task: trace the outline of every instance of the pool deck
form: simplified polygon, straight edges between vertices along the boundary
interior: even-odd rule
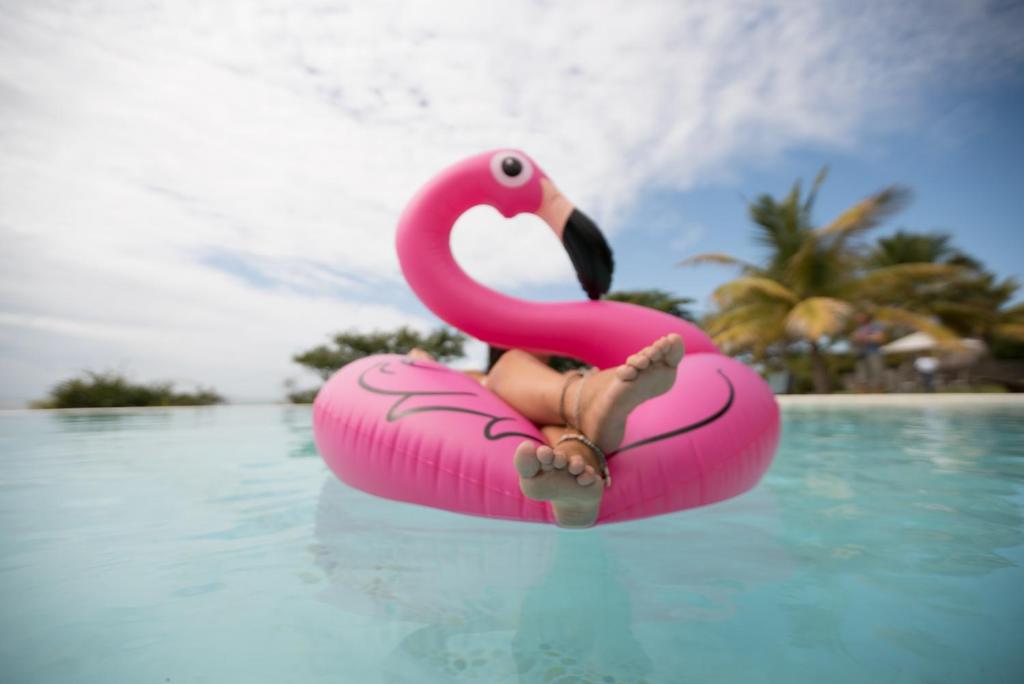
[[[777,400],[782,407],[799,406],[833,406],[837,407],[884,406],[911,406],[915,407],[961,405],[984,406],[1015,406],[1024,407],[1024,394],[998,393],[910,393],[866,394],[841,394],[819,395],[812,394],[794,395],[778,395]]]

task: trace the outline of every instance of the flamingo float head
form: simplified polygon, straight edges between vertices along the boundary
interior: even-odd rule
[[[581,285],[590,299],[598,299],[609,290],[614,266],[611,250],[601,232],[592,220],[570,202],[531,158],[520,150],[501,149],[479,155],[468,160],[479,178],[483,179],[480,189],[482,202],[492,206],[507,218],[523,213],[533,213],[545,221],[561,241],[572,262]]]

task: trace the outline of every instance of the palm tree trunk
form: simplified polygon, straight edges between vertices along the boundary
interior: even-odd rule
[[[826,394],[830,393],[830,387],[828,371],[826,365],[824,356],[819,348],[817,342],[810,342],[812,374],[816,394]]]

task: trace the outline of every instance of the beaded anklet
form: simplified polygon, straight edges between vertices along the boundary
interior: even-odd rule
[[[567,376],[560,395],[559,406],[560,415],[567,428],[575,430],[577,434],[565,434],[557,440],[556,445],[569,440],[579,441],[589,448],[597,457],[605,488],[611,487],[611,477],[606,456],[602,449],[591,439],[585,435],[580,427],[581,421],[583,387],[592,370],[585,371],[574,371]],[[572,377],[580,377],[576,393],[576,400],[575,423],[569,421],[565,412],[565,396]]]

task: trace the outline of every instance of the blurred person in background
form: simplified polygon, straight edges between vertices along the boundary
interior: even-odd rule
[[[939,362],[934,356],[927,355],[916,358],[914,362],[914,368],[918,373],[923,387],[926,392],[935,392],[934,384],[936,371],[938,370]]]
[[[881,347],[885,340],[885,334],[881,325],[876,322],[870,313],[862,312],[857,314],[856,321],[858,325],[853,334],[852,339],[858,356],[857,375],[864,391],[882,391],[882,376],[884,365],[881,353]]]

